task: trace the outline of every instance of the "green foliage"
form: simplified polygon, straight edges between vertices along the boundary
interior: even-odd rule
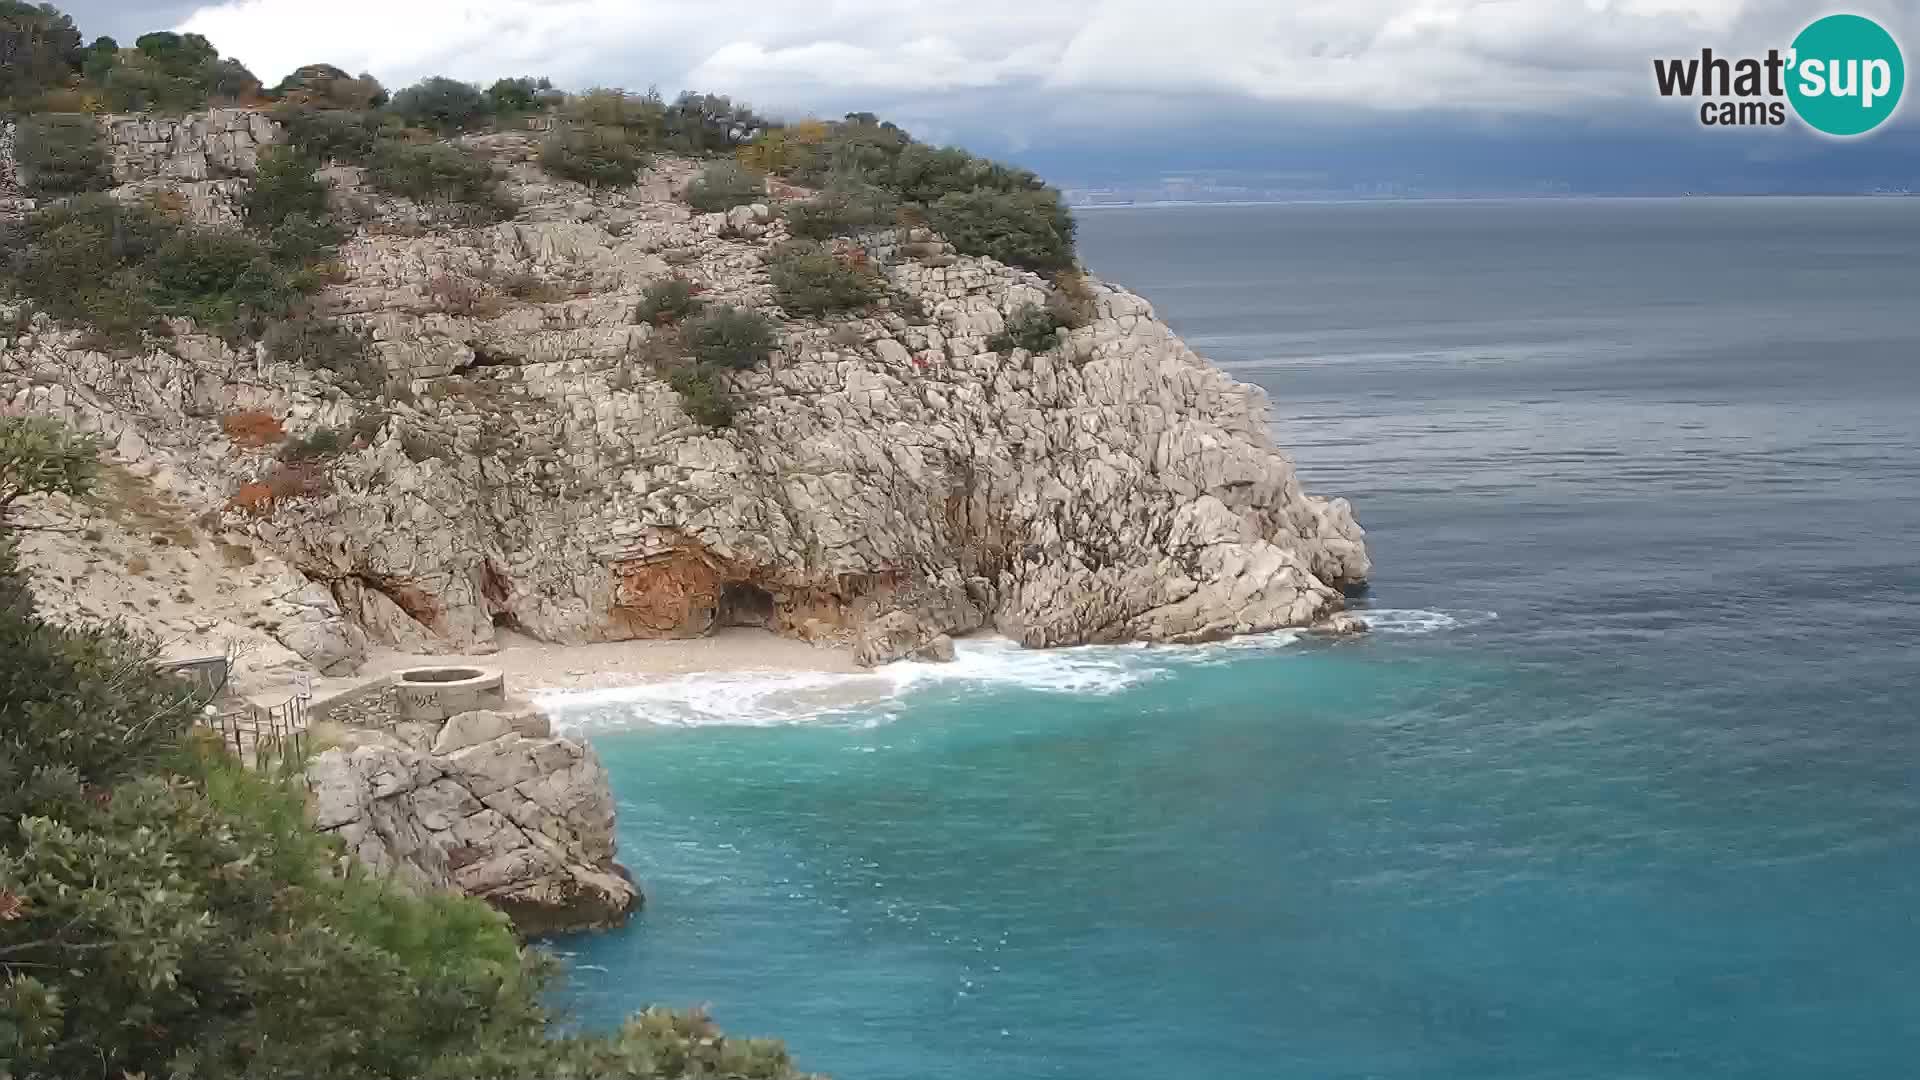
[[[669,385],[679,394],[683,407],[689,416],[697,422],[713,428],[724,428],[731,425],[736,409],[730,388],[719,370],[705,365],[691,364],[673,368],[668,375]]]
[[[762,160],[796,183],[829,190],[861,184],[882,191],[904,206],[924,212],[962,254],[991,256],[1013,265],[1044,271],[1073,266],[1074,224],[1058,193],[1031,172],[981,158],[957,148],[934,148],[918,142],[897,127],[866,114],[850,114],[844,121],[825,125],[813,122],[766,131],[748,148],[754,160]]]
[[[221,58],[212,43],[202,35],[158,32],[140,36],[134,48],[109,52],[97,41],[87,64],[88,74],[98,85],[107,105],[116,112],[151,111],[182,113],[206,107],[210,102],[239,100],[259,94],[259,81],[237,60]]]
[[[393,140],[381,140],[373,152],[367,174],[368,181],[379,190],[412,198],[422,203],[464,204],[473,208],[488,220],[503,220],[515,211],[508,197],[501,191],[490,164],[465,149],[445,143],[412,144]]]
[[[88,491],[98,474],[98,443],[90,437],[80,436],[56,422],[35,418],[0,415],[0,526],[20,498],[41,494],[82,495]]]
[[[488,109],[498,118],[535,112],[544,108],[561,96],[548,78],[519,77],[499,79],[488,88],[485,95]]]
[[[143,206],[123,206],[104,196],[88,196],[34,212],[25,220],[8,272],[9,286],[60,321],[88,325],[114,346],[135,346],[158,313],[150,296],[151,283],[142,268],[171,237],[178,226]]]
[[[999,191],[981,188],[943,195],[928,207],[929,220],[960,252],[991,257],[1010,265],[1039,270],[1063,269],[1073,266],[1075,226],[1071,215],[1053,190]]]
[[[1038,353],[1051,349],[1058,343],[1056,332],[1061,325],[1052,311],[1040,306],[1028,303],[1020,306],[1008,317],[1003,330],[989,337],[986,343],[991,352],[1008,352],[1016,348]]]
[[[877,274],[854,258],[841,255],[824,245],[809,241],[792,241],[775,248],[769,262],[769,275],[779,302],[789,313],[815,315],[864,307],[884,296],[885,288]]]
[[[300,365],[311,370],[333,372],[348,391],[361,395],[369,395],[381,391],[385,373],[370,356],[368,339],[335,320],[308,313],[298,313],[268,326],[262,339],[269,357],[277,362]]]
[[[662,325],[680,321],[697,312],[702,305],[696,285],[684,278],[671,276],[655,280],[646,286],[636,311],[636,321],[643,324]]]
[[[604,125],[566,125],[553,132],[543,143],[540,155],[541,166],[555,175],[594,187],[624,187],[632,184],[647,163],[647,156],[623,128]]]
[[[90,114],[43,114],[26,117],[17,127],[16,158],[26,190],[38,199],[104,190],[112,184],[105,146],[98,124]]]
[[[275,264],[269,247],[244,231],[180,226],[143,266],[143,272],[152,281],[151,294],[156,307],[168,313],[188,315],[204,325],[255,338],[268,320],[288,311],[296,299],[312,288],[314,283]]]
[[[409,125],[427,128],[443,135],[455,134],[475,126],[492,115],[487,98],[473,85],[442,76],[433,76],[394,94],[390,108]]]
[[[791,232],[796,237],[823,240],[892,224],[899,206],[898,200],[890,193],[871,185],[853,183],[829,189],[813,199],[789,204],[782,210]]]
[[[84,58],[82,39],[71,18],[52,7],[10,0],[0,0],[0,106],[24,107],[49,88],[61,86],[79,69]]]
[[[334,428],[317,428],[301,436],[290,436],[283,442],[278,455],[282,461],[295,462],[315,461],[337,456],[345,451],[351,443],[351,434]]]
[[[316,162],[334,161],[364,163],[371,159],[388,129],[387,119],[378,112],[315,108],[307,105],[281,105],[274,110],[274,119],[285,127],[287,145]]]
[[[722,161],[709,165],[688,184],[685,193],[686,202],[695,209],[705,212],[715,212],[766,199],[765,178],[732,161]]]
[[[773,326],[763,315],[751,309],[726,305],[711,308],[689,321],[683,329],[682,339],[699,364],[736,370],[750,369],[764,362],[775,345]]]
[[[275,147],[261,154],[254,180],[242,202],[242,216],[248,228],[265,237],[276,260],[298,267],[327,255],[339,243],[340,233],[330,220],[326,185],[315,176],[315,161],[288,147]]]
[[[678,152],[694,155],[730,152],[754,138],[767,127],[766,122],[743,103],[737,103],[724,95],[684,92],[664,109],[662,138],[666,147]]]

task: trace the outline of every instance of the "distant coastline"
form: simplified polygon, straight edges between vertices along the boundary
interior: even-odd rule
[[[1285,206],[1319,204],[1331,205],[1377,203],[1464,203],[1626,200],[1709,199],[1715,200],[1802,199],[1814,200],[1913,197],[1916,192],[1899,190],[1843,193],[1818,192],[1800,193],[1706,193],[1684,192],[1656,194],[1558,193],[1538,194],[1430,195],[1398,195],[1327,197],[1306,196],[1280,199],[1144,200],[1084,202],[1067,198],[1067,204],[1073,211],[1154,208]]]

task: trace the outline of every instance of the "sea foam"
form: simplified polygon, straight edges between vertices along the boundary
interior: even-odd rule
[[[1302,630],[1290,629],[1191,646],[1142,644],[1096,645],[1037,650],[998,637],[959,640],[953,662],[900,661],[862,673],[748,671],[688,674],[619,688],[536,691],[534,696],[564,730],[586,733],[642,726],[671,727],[718,726],[768,727],[795,724],[875,725],[889,721],[909,694],[941,688],[1007,688],[1068,695],[1109,695],[1179,668],[1239,662],[1251,653],[1286,650],[1304,638]],[[1378,632],[1386,634],[1424,634],[1492,619],[1492,612],[1456,613],[1385,609],[1360,612]]]

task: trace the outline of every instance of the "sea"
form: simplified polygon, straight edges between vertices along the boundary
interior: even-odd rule
[[[1275,634],[1200,647],[1094,647],[1032,653],[993,639],[965,640],[953,665],[901,664],[867,675],[714,675],[547,700],[598,748],[614,779],[622,857],[648,889],[648,907],[625,929],[550,941],[572,966],[554,1001],[573,1025],[606,1029],[643,1004],[705,1005],[729,1032],[783,1037],[800,1065],[845,1080],[1413,1080],[1893,1080],[1920,1072],[1920,199],[1686,198],[1119,208],[1080,213],[1082,255],[1091,269],[1144,295],[1196,350],[1272,395],[1272,427],[1311,491],[1350,498],[1371,542],[1376,578],[1353,602],[1376,628],[1358,641]]]

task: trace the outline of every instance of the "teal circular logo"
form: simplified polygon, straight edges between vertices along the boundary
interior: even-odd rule
[[[1851,136],[1866,133],[1885,121],[1897,107],[1904,85],[1904,63],[1899,47],[1891,35],[1874,20],[1849,13],[1823,17],[1803,29],[1791,44],[1788,96],[1798,116],[1812,128],[1833,136]]]

